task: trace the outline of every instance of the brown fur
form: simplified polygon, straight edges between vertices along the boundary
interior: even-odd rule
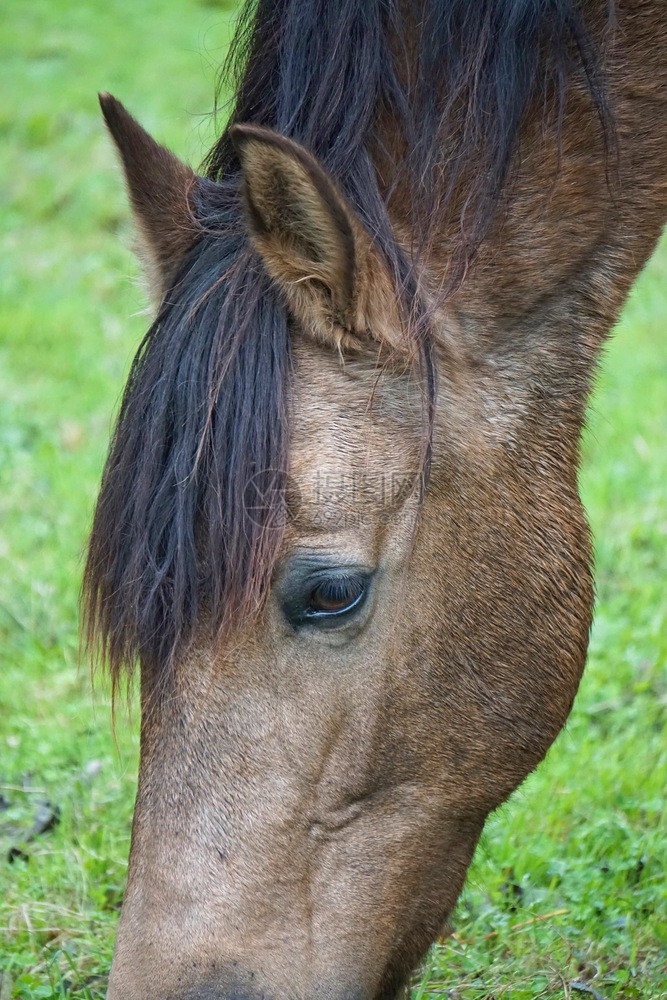
[[[150,290],[155,302],[159,304],[170,285],[181,262],[195,241],[198,231],[190,205],[190,193],[197,180],[194,172],[153,139],[112,95],[101,92],[99,99],[106,123],[120,156],[137,229],[139,254],[146,269]]]
[[[411,369],[376,367],[378,344],[401,351],[403,320],[387,300],[382,261],[353,209],[308,152],[263,128],[238,128],[235,135],[245,172],[249,227],[269,273],[282,286],[294,315],[291,478],[296,494],[267,604],[222,647],[205,638],[176,663],[173,696],[144,717],[140,777],[127,888],[109,989],[109,1000],[200,997],[390,998],[451,914],[485,819],[541,760],[568,716],[584,665],[593,603],[590,534],[577,490],[579,437],[599,349],[636,274],[656,243],[667,209],[665,7],[645,0],[626,0],[619,9],[618,48],[608,76],[620,143],[618,169],[608,187],[603,152],[588,98],[578,94],[568,106],[559,153],[555,132],[526,126],[504,212],[455,295],[438,304],[440,371],[431,478],[422,503],[412,484],[419,464],[421,396]],[[365,621],[350,633],[294,633],[285,623],[276,594],[296,552],[376,569],[377,583]],[[186,174],[144,143],[142,175],[127,169],[133,204],[149,227],[156,202],[144,190],[142,176],[183,194]],[[435,291],[444,277],[457,220],[438,233],[424,266],[424,280]],[[183,251],[181,223],[172,231],[160,218],[148,238],[159,262]],[[410,190],[393,192],[393,219],[398,229],[406,227]],[[150,676],[143,677],[144,706],[152,697]]]

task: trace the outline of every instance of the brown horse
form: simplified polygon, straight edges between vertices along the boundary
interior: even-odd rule
[[[399,992],[456,902],[485,819],[541,760],[568,716],[584,665],[593,599],[589,532],[576,487],[580,432],[600,348],[636,275],[657,241],[667,206],[667,6],[656,0],[550,0],[263,0],[246,8],[234,51],[238,93],[230,122],[200,178],[152,140],[113,97],[102,95],[102,109],[121,158],[158,309],[130,375],[98,502],[85,581],[89,640],[100,644],[115,677],[140,662],[142,701],[141,765],[128,880],[109,987],[109,1000],[208,998],[390,998]]]

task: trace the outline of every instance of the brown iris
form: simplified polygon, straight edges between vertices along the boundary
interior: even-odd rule
[[[339,613],[355,606],[363,595],[364,589],[364,580],[357,576],[347,576],[329,578],[323,581],[311,592],[309,604],[311,613],[330,614]]]

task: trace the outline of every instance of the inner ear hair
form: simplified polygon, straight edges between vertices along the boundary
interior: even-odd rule
[[[355,224],[336,185],[314,157],[298,144],[277,133],[251,125],[236,126],[232,130],[232,136],[239,152],[244,173],[244,191],[249,224],[254,241],[267,260],[274,277],[281,282],[319,281],[327,286],[336,309],[345,313],[352,307],[355,295],[354,279],[357,263]]]
[[[243,169],[246,212],[251,237],[269,273],[284,291],[290,307],[303,326],[325,342],[334,341],[337,346],[361,347],[368,339],[396,341],[400,333],[398,310],[388,271],[363,225],[334,180],[312,154],[297,143],[271,130],[253,125],[234,125],[231,132]]]

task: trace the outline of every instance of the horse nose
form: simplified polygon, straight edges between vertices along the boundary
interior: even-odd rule
[[[161,993],[153,998],[144,997],[144,1000],[288,1000],[284,994],[274,994],[270,992],[248,992],[246,988],[231,989],[211,984],[198,986],[185,992],[171,993],[165,995]],[[369,996],[365,991],[345,990],[339,990],[333,986],[315,991],[307,997],[298,997],[299,1000],[370,1000]],[[289,994],[289,1000],[298,1000],[295,994]],[[119,1000],[124,999],[119,996]]]
[[[156,990],[146,990],[145,979],[142,985],[127,980],[123,983],[117,981],[111,985],[106,1000],[179,1000],[371,1000],[368,991],[333,982],[312,985],[307,992],[281,989],[274,990],[269,987],[257,988],[248,982],[223,974],[210,981],[178,986],[173,989],[165,989],[156,984]]]
[[[275,995],[270,992],[262,992],[250,993],[243,989],[233,991],[213,985],[197,987],[194,991],[169,995],[164,1000],[283,1000],[283,995]],[[340,991],[335,987],[315,991],[307,997],[298,997],[299,1000],[371,1000],[366,992],[350,990]],[[289,994],[289,1000],[297,1000],[294,994]],[[162,996],[158,1000],[163,1000]]]
[[[270,991],[250,991],[244,986],[233,988],[212,983],[198,986],[181,993],[171,994],[165,998],[161,996],[155,1000],[370,1000],[370,996],[366,991],[347,988],[341,989],[336,984],[324,985],[314,989],[305,996],[293,993],[286,994],[282,991],[274,993]]]
[[[232,988],[212,983],[189,988],[186,991],[168,995],[164,1000],[271,1000],[269,995],[261,993],[251,993],[244,987]],[[161,996],[155,1000],[162,1000]]]

